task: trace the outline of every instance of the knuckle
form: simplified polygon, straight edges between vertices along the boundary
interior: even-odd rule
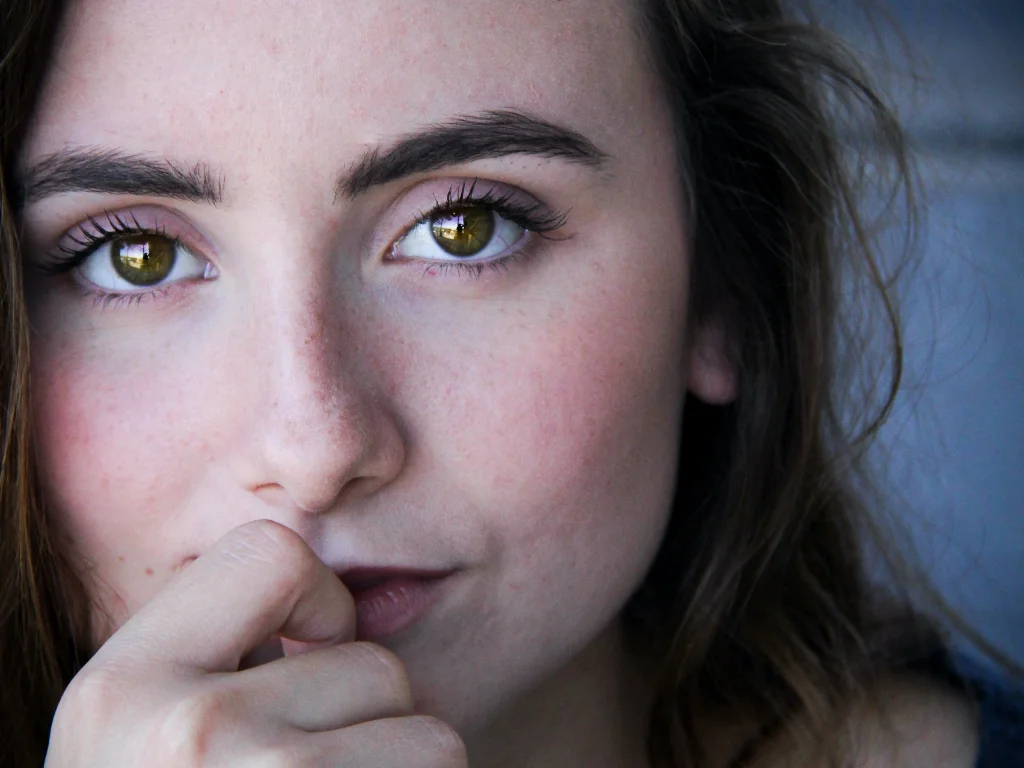
[[[90,670],[83,670],[75,676],[67,687],[59,703],[54,720],[64,725],[73,723],[79,728],[85,727],[88,731],[88,724],[95,722],[104,722],[120,701],[124,699],[124,679],[114,671],[103,667],[98,667]]]
[[[211,756],[215,747],[217,735],[233,728],[239,716],[240,698],[230,689],[207,689],[196,692],[177,701],[170,707],[154,732],[153,745],[157,753],[168,759],[168,764],[179,765],[200,764]]]
[[[244,762],[245,768],[298,768],[302,766],[309,766],[320,763],[314,763],[312,758],[306,755],[298,754],[294,748],[288,746],[277,745],[260,750],[256,756],[248,756]]]
[[[413,704],[413,696],[405,665],[397,655],[385,648],[371,642],[360,641],[338,646],[342,651],[360,657],[366,665],[373,668],[373,672],[380,680],[380,685],[387,690],[389,699],[401,703],[411,711]]]
[[[438,768],[466,768],[468,764],[467,750],[463,741],[453,727],[438,718],[430,716],[416,716],[410,719],[416,721],[418,728],[427,735],[433,746],[432,752],[436,757],[436,764]]]

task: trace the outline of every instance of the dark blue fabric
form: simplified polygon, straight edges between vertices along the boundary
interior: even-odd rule
[[[952,660],[954,669],[973,693],[978,702],[980,711],[980,750],[976,768],[1024,768],[1024,687],[998,675],[965,655],[955,655]]]

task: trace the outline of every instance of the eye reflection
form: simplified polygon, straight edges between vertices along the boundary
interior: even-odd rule
[[[169,275],[174,265],[177,248],[175,242],[165,237],[148,234],[139,234],[119,237],[111,241],[110,246],[111,262],[117,274],[132,285],[141,286],[153,285],[162,281]]]
[[[494,212],[483,206],[472,206],[439,212],[430,220],[432,235],[439,246],[448,253],[457,256],[473,256],[482,251],[492,239],[495,229]]]

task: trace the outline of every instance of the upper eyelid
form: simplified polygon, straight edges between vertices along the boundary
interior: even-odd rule
[[[93,216],[87,217],[86,221],[94,228],[95,232],[87,231],[83,225],[87,222],[82,222],[73,229],[63,234],[62,239],[68,239],[80,246],[81,250],[75,252],[93,252],[119,235],[142,232],[166,237],[166,227],[147,227],[140,224],[133,213],[129,213],[132,219],[131,226],[118,214],[103,214],[114,219],[116,225],[109,227],[104,225]],[[58,248],[65,251],[74,250],[59,244]]]
[[[89,215],[59,236],[55,249],[65,251],[63,245],[69,241],[79,247],[70,249],[77,254],[100,246],[103,242],[114,238],[116,234],[110,230],[119,229],[111,222],[119,219],[128,226],[127,231],[140,231],[157,234],[170,239],[178,239],[192,251],[205,258],[216,253],[206,236],[182,214],[162,206],[146,205],[133,208],[127,206],[114,210],[106,210],[97,215]],[[82,246],[81,241],[90,242],[89,246]],[[94,238],[99,242],[91,243]],[[152,222],[146,219],[152,216]]]
[[[424,221],[439,207],[443,208],[448,193],[465,185],[466,190],[475,182],[475,197],[482,197],[490,191],[495,199],[509,198],[513,201],[528,205],[536,204],[545,210],[561,216],[563,220],[567,218],[567,211],[561,211],[539,196],[511,183],[478,177],[444,177],[421,182],[399,195],[384,211],[374,229],[373,250],[378,250],[398,240]],[[407,212],[411,208],[417,212],[411,219]],[[422,195],[424,199],[422,203],[417,199]]]

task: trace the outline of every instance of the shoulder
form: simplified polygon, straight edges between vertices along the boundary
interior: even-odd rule
[[[970,700],[943,683],[920,675],[903,675],[889,678],[879,686],[878,694],[870,706],[861,708],[851,723],[851,735],[860,760],[856,766],[896,766],[903,768],[975,768],[979,748],[979,735],[977,709]]]
[[[920,675],[902,674],[888,677],[878,685],[869,700],[854,709],[846,722],[843,737],[846,765],[850,768],[975,768],[979,749],[978,713],[972,702],[945,684]],[[792,768],[812,765],[813,761],[782,739],[769,745],[751,764],[751,768]]]

